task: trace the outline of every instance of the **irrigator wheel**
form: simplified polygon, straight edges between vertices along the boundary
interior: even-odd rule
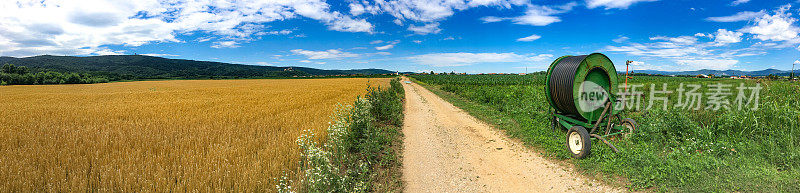
[[[627,131],[624,131],[623,136],[627,138],[628,137],[636,131],[638,126],[635,120],[634,120],[630,118],[626,118],[621,120],[621,125],[625,127]]]
[[[586,129],[581,126],[574,126],[568,130],[567,135],[567,142],[566,146],[572,157],[577,159],[581,159],[590,154],[591,147],[591,143],[590,136]]]

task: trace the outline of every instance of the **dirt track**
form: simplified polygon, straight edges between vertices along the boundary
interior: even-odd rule
[[[620,190],[601,185],[597,182],[583,178],[573,173],[570,169],[551,162],[516,142],[507,139],[503,133],[481,122],[417,84],[409,84],[403,83],[406,94],[404,133],[403,178],[406,192],[615,192]]]

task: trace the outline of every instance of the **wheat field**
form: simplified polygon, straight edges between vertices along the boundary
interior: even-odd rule
[[[365,93],[368,82],[373,86],[387,86],[390,79],[344,78],[340,79],[227,80],[183,80],[126,82],[84,85],[8,86],[0,87],[0,192],[17,191],[29,192],[146,191],[164,192],[168,191],[213,192],[225,191],[266,192],[274,190],[275,178],[296,167],[299,154],[295,141],[303,129],[309,129],[323,134],[337,103],[350,104],[357,96]]]

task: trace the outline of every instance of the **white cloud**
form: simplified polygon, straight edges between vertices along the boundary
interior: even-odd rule
[[[412,0],[383,0],[372,3],[364,1],[359,2],[366,7],[372,6],[380,8],[380,12],[389,14],[402,21],[408,20],[426,23],[436,22],[453,15],[457,11],[462,11],[470,8],[479,7],[489,7],[510,8],[513,6],[527,6],[531,2],[524,0],[473,0],[469,1],[461,0],[444,0],[434,1]],[[400,26],[400,22],[395,22]]]
[[[541,36],[534,34],[526,37],[525,37],[517,39],[517,41],[521,41],[528,42],[536,40],[541,38]]]
[[[363,4],[354,2],[349,4],[349,7],[351,15],[356,16],[360,15],[365,13],[376,14],[380,11],[380,7],[376,5],[367,4]]]
[[[385,42],[382,40],[375,40],[373,41],[372,41],[368,44],[379,44]]]
[[[686,67],[683,69],[690,69],[694,70],[701,69],[724,70],[730,69],[740,61],[731,59],[682,59],[675,62]]]
[[[425,26],[420,26],[410,25],[408,28],[408,30],[412,31],[416,34],[420,35],[433,34],[437,34],[442,31],[441,30],[438,26],[439,26],[439,23],[431,23],[427,24],[423,25]]]
[[[700,43],[696,37],[690,36],[669,37],[661,36],[656,36],[649,39],[656,42],[648,43],[630,43],[625,46],[607,46],[605,50],[613,52],[622,52],[631,55],[654,58],[662,58],[662,61],[671,61],[682,65],[666,67],[656,67],[652,65],[642,65],[641,69],[666,70],[672,71],[687,70],[696,70],[704,67],[711,69],[713,66],[685,65],[683,64],[689,64],[693,61],[707,61],[730,60],[722,56],[715,56],[712,51],[705,48],[711,45],[704,43]],[[703,62],[692,63],[695,64],[699,64]]]
[[[375,47],[376,50],[387,50],[393,48],[396,44],[400,43],[400,40],[397,40],[393,41],[389,41],[385,43],[389,43],[388,44],[383,46]],[[373,42],[375,42],[374,40]]]
[[[375,47],[376,50],[387,50],[392,48],[396,45],[392,44],[390,44],[383,46]]]
[[[214,42],[212,46],[210,47],[215,48],[235,48],[240,47],[238,42],[234,41],[217,41],[219,42]]]
[[[670,37],[661,36],[658,36],[649,38],[651,40],[662,40],[667,41],[671,43],[683,45],[688,45],[697,43],[697,38],[696,38],[692,36],[688,36]],[[668,44],[663,45],[668,47]]]
[[[561,6],[554,7],[532,5],[526,10],[525,15],[519,16],[510,19],[516,24],[526,25],[541,26],[545,26],[557,22],[562,21],[557,17],[553,15],[564,13],[570,11],[573,7],[577,5],[574,1],[569,3]]]
[[[209,41],[215,39],[212,37],[203,37],[199,38],[195,41],[200,42],[204,42]]]
[[[570,2],[562,5],[556,6],[550,6],[534,5],[532,4],[528,5],[524,15],[513,17],[502,17],[490,16],[482,17],[481,20],[485,23],[489,23],[498,22],[506,20],[512,21],[516,24],[525,25],[541,26],[545,26],[556,22],[560,22],[561,19],[554,15],[565,13],[571,11],[578,4],[574,2]]]
[[[385,13],[395,17],[395,24],[402,26],[404,21],[411,21],[421,23],[432,23],[440,21],[455,14],[455,12],[477,7],[494,7],[504,9],[509,9],[513,7],[532,6],[530,0],[438,0],[434,1],[420,0],[381,0],[372,2],[366,1],[362,1],[358,2],[367,10],[374,7],[375,11],[371,14]]]
[[[175,57],[180,55],[168,54],[160,54],[150,53],[148,54],[139,54],[142,55],[148,56],[161,57]]]
[[[355,19],[339,12],[330,10],[330,5],[320,0],[290,1],[229,0],[211,1],[196,0],[178,1],[159,1],[155,0],[129,1],[96,0],[62,1],[20,0],[22,1],[0,1],[0,55],[19,56],[26,56],[42,54],[79,55],[102,54],[105,46],[110,45],[138,46],[155,42],[183,42],[176,37],[182,34],[202,33],[216,36],[215,47],[231,47],[243,42],[251,41],[254,36],[273,34],[287,34],[291,31],[265,32],[263,24],[275,21],[304,17],[319,21],[330,29],[336,31],[372,33],[373,28],[372,24],[363,19]]]
[[[656,0],[586,0],[586,4],[588,8],[593,9],[599,7],[605,7],[606,10],[611,9],[617,8],[618,9],[627,9],[630,5],[641,2],[649,2],[658,1]]]
[[[656,42],[644,43],[630,43],[624,46],[607,46],[605,50],[613,52],[621,52],[632,55],[658,59],[660,61],[671,61],[675,64],[664,64],[665,69],[670,70],[723,69],[730,69],[739,63],[739,57],[755,56],[767,54],[772,49],[796,48],[800,51],[800,27],[796,26],[797,19],[793,17],[790,11],[791,5],[787,4],[776,9],[770,15],[766,11],[752,12],[741,12],[733,16],[706,18],[710,21],[726,22],[741,21],[748,21],[747,25],[738,30],[719,29],[713,33],[697,33],[693,36],[668,37],[658,36],[649,39]],[[748,46],[734,48],[730,47],[722,48],[717,47],[742,42],[746,39],[751,40],[752,44]],[[695,37],[708,37],[700,41]]]
[[[649,43],[630,43],[625,46],[607,46],[605,49],[612,52],[622,52],[631,55],[649,58],[657,58],[657,60],[666,62],[668,64],[657,65],[641,63],[637,69],[642,69],[672,71],[707,69],[724,70],[730,69],[739,62],[735,57],[751,56],[764,54],[765,52],[758,48],[750,47],[732,50],[716,49],[709,48],[740,42],[743,33],[734,31],[730,31],[723,29],[718,29],[716,35],[710,34],[701,34],[706,37],[716,36],[716,39],[708,39],[709,42],[700,42],[696,37],[690,36],[669,37],[661,36],[651,37],[650,40],[656,41]],[[670,60],[674,64],[669,64]]]
[[[771,15],[766,14],[760,17],[754,19],[754,24],[746,27],[740,30],[742,32],[753,34],[756,39],[774,41],[787,41],[792,44],[796,43],[800,43],[800,38],[797,33],[800,33],[800,27],[794,25],[797,19],[793,18],[791,13],[787,11],[792,7],[788,4],[783,6],[782,6]]]
[[[715,42],[718,45],[722,45],[741,42],[742,38],[740,37],[744,34],[742,32],[730,31],[729,31],[725,29],[718,29],[715,36],[716,37]]]
[[[793,64],[800,64],[800,60],[796,60],[796,62],[795,60]]]
[[[123,55],[124,53],[124,51],[117,50],[113,50],[104,48],[101,48],[101,50],[95,52],[95,54],[104,55]]]
[[[669,71],[675,71],[675,68],[671,69],[667,67],[660,65],[655,65],[642,61],[632,61],[629,68],[628,69],[629,71],[644,70],[650,70]],[[622,69],[617,68],[620,70]]]
[[[656,43],[647,43],[649,44],[634,43],[624,46],[607,46],[606,50],[614,52],[623,52],[631,55],[642,56],[658,57],[665,58],[675,58],[688,56],[693,55],[705,55],[709,53],[706,50],[691,46],[680,46],[672,43],[666,42],[658,42]]]
[[[766,54],[765,48],[755,46],[751,46],[751,47],[742,48],[738,49],[727,50],[717,55],[723,58],[731,58],[738,57],[753,56]]]
[[[746,21],[761,17],[762,16],[766,14],[764,11],[754,12],[748,11],[744,11],[736,14],[735,15],[718,17],[712,17],[706,18],[707,21],[722,22],[731,22]]]
[[[439,53],[419,55],[409,57],[409,59],[419,64],[435,66],[435,67],[456,66],[463,66],[482,63],[500,63],[519,62],[542,61],[553,57],[549,54],[531,55],[521,55],[513,53],[469,53],[459,52],[457,53]]]
[[[529,60],[537,62],[545,61],[549,61],[554,59],[552,54],[540,54],[538,55],[537,55],[529,57]]]
[[[308,63],[312,63],[312,61],[308,60],[301,60],[297,62]]]
[[[333,49],[328,50],[324,51],[314,51],[299,49],[295,49],[290,51],[292,52],[292,53],[305,56],[309,59],[335,59],[339,58],[356,57],[360,55],[352,53],[347,52],[343,52],[339,50]]]
[[[419,40],[413,40],[412,42],[419,44],[423,42]]]
[[[693,36],[698,37],[704,37],[713,38],[714,36],[713,34],[697,33]]]
[[[292,30],[288,30],[284,29],[285,30],[273,31],[266,31],[255,33],[255,34],[260,36],[263,35],[287,35],[292,33],[293,32]]]
[[[498,6],[508,8],[512,6],[513,5],[523,5],[527,2],[523,0],[473,0],[469,1],[468,5],[473,7],[482,6]]]
[[[403,26],[403,21],[399,19],[395,19],[394,21],[393,19],[393,23],[397,24],[395,25]]]
[[[455,38],[451,36],[447,37],[442,39],[443,40],[455,40]]]
[[[373,29],[373,25],[364,19],[357,20],[349,17],[344,17],[327,22],[329,22],[329,29],[336,31],[351,32],[367,32],[372,33]],[[334,12],[337,13],[339,12]]]
[[[351,3],[350,5],[349,3],[350,12],[353,16],[357,16],[366,12],[366,11],[363,5],[356,3]]]
[[[485,23],[490,23],[503,21],[506,18],[502,18],[493,16],[485,16],[487,17],[482,17],[481,20]]]
[[[733,6],[737,6],[737,5],[749,2],[751,0],[735,0],[730,4]]]
[[[617,38],[612,40],[612,41],[617,43],[621,43],[625,42],[630,39],[631,38],[629,38],[625,36],[620,36]]]

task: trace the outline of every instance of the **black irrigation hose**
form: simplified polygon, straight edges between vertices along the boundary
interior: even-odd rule
[[[583,55],[579,56],[572,56],[561,59],[555,66],[552,71],[549,83],[551,97],[553,100],[557,108],[564,113],[573,115],[577,115],[578,112],[573,99],[573,88],[576,72],[580,64],[588,55]]]

